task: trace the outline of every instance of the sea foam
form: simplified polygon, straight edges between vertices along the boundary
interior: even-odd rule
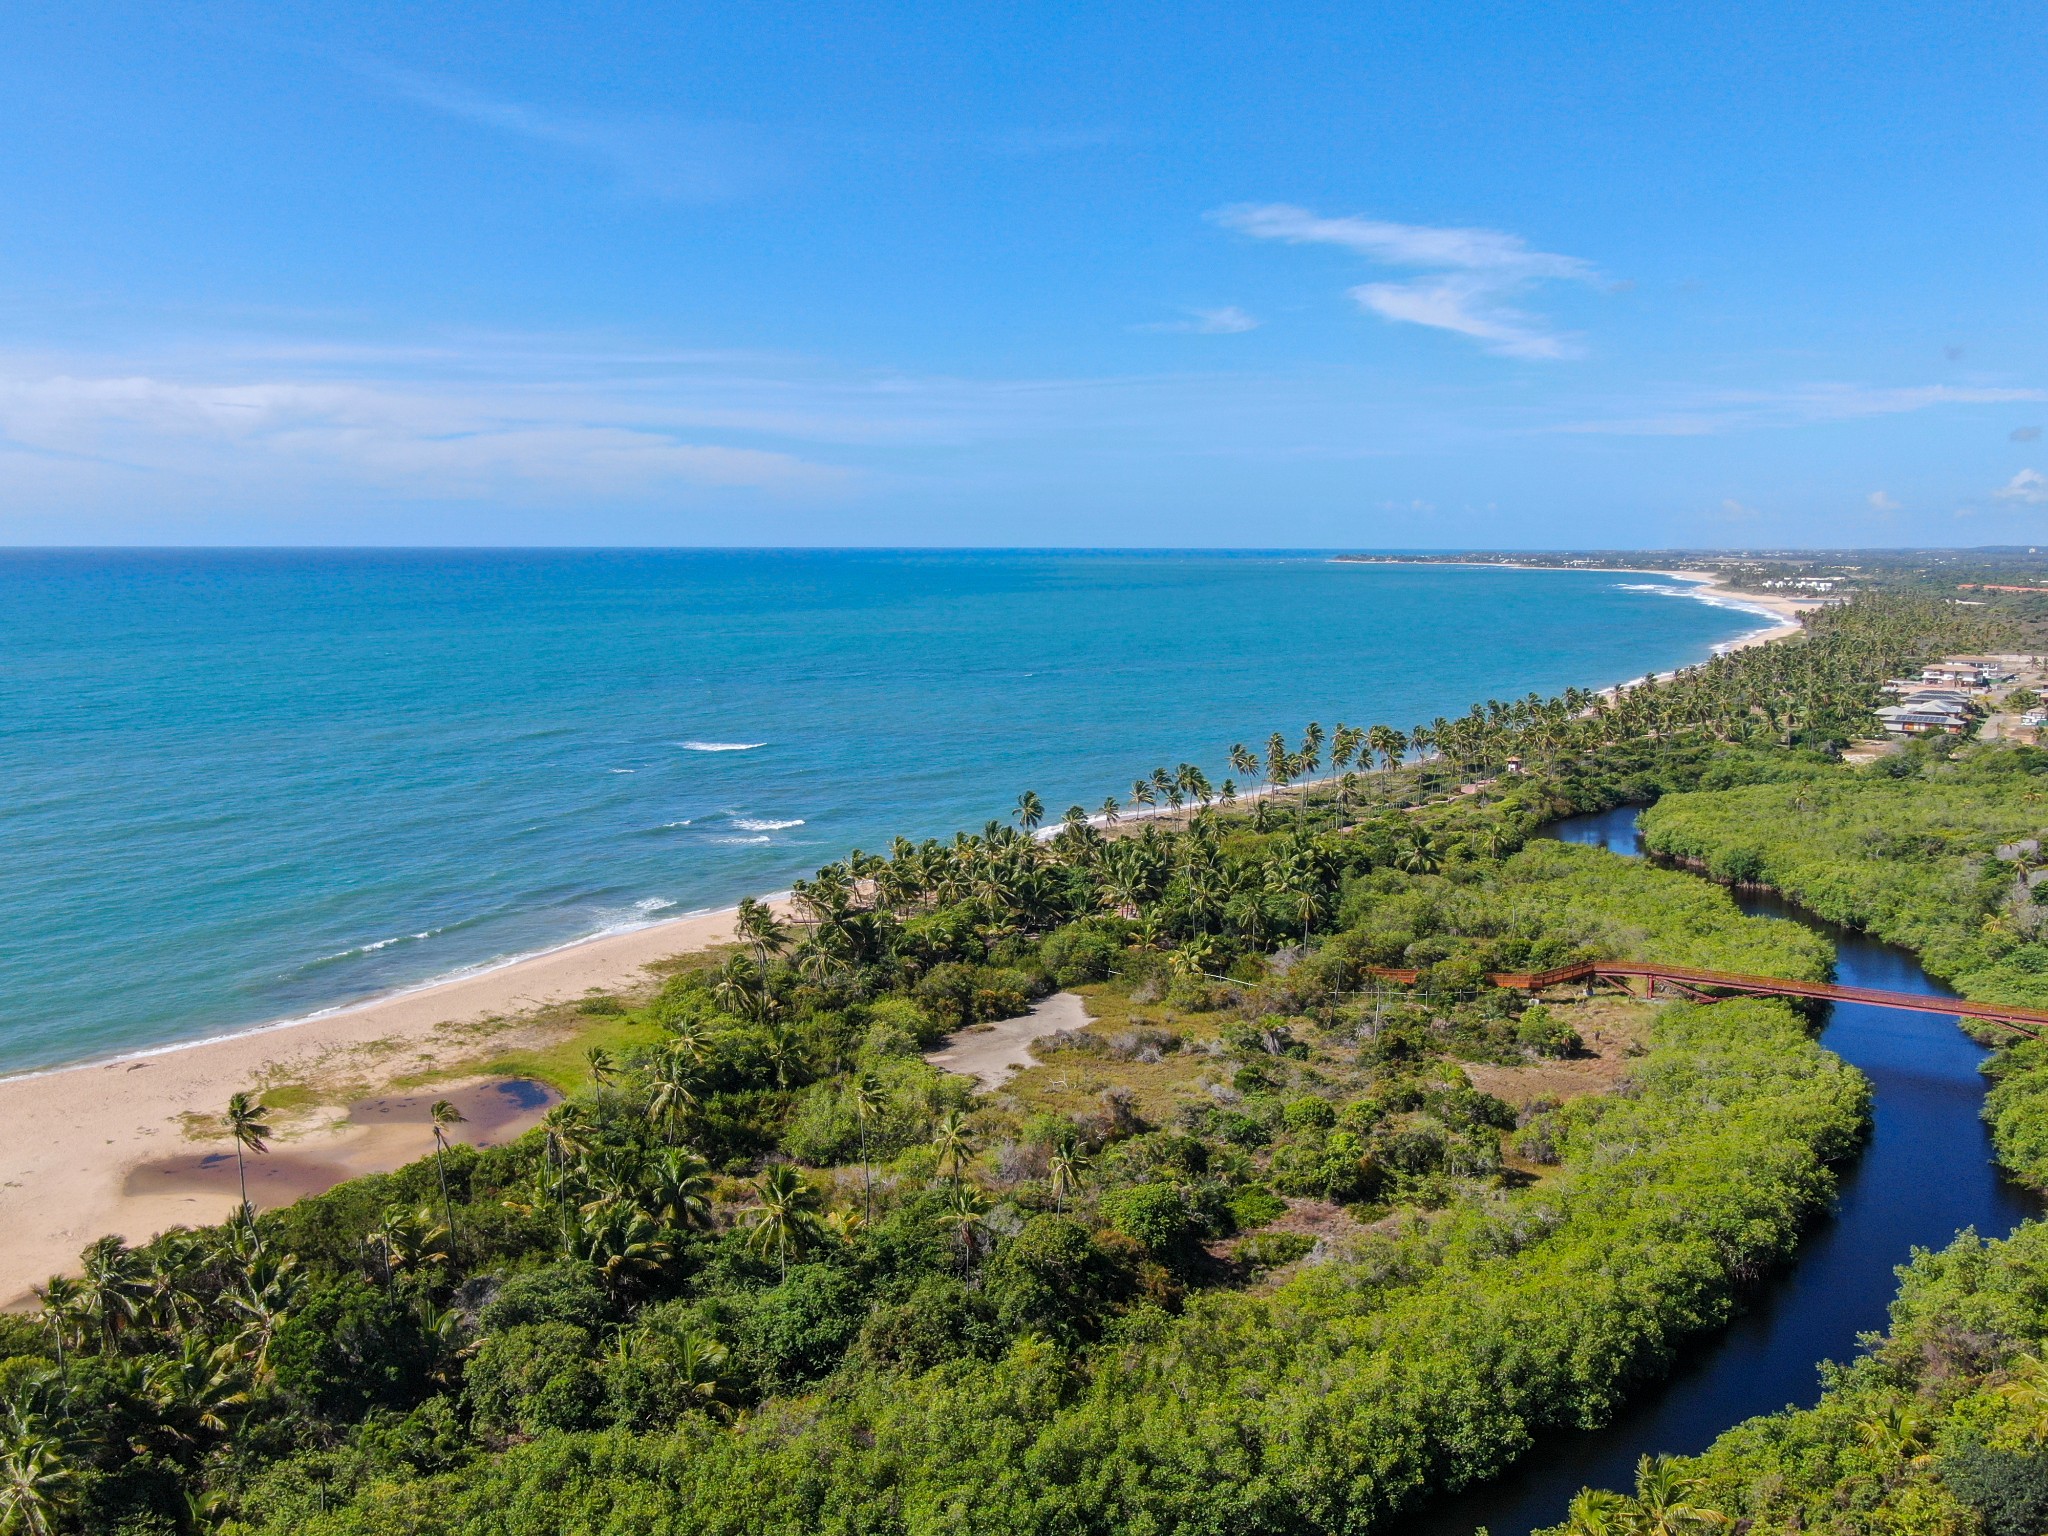
[[[755,750],[768,744],[764,742],[714,742],[687,740],[678,744],[685,750],[714,753],[747,751]]]

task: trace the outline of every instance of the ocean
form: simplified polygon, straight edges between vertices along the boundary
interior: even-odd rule
[[[1485,698],[1603,685],[1697,660],[1766,619],[1684,595],[1684,584],[1636,574],[1335,563],[1322,554],[869,552],[0,551],[0,1073],[94,1058],[306,1013],[576,939],[776,890],[850,849],[980,827],[1035,789],[1053,820],[1073,802],[1093,809],[1155,766],[1194,761],[1220,784],[1228,746],[1318,721],[1409,726]]]

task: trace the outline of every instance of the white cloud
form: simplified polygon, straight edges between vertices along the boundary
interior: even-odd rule
[[[1721,504],[1721,516],[1722,520],[1739,521],[1753,520],[1761,516],[1760,511],[1733,498],[1725,498]]]
[[[2010,403],[2048,399],[2048,391],[2023,388],[1976,388],[1941,385],[1882,387],[1818,382],[1775,390],[1729,391],[1679,394],[1663,409],[1645,415],[1627,412],[1564,423],[1552,430],[1579,434],[1665,437],[1705,436],[1743,430],[1843,421],[1909,413],[1944,406]]]
[[[1872,510],[1881,513],[1900,511],[1902,504],[1883,490],[1871,492],[1867,499],[1868,504]]]
[[[1356,217],[1327,218],[1290,204],[1228,206],[1210,215],[1218,224],[1253,237],[1293,244],[1327,244],[1349,250],[1382,265],[1425,269],[1427,275],[1403,281],[1360,284],[1348,294],[1362,309],[1388,320],[1444,330],[1479,341],[1489,352],[1511,357],[1553,359],[1580,355],[1576,340],[1507,302],[1514,295],[1549,280],[1596,282],[1599,274],[1592,264],[1579,258],[1532,249],[1520,235],[1480,228],[1416,226]]]
[[[1185,319],[1144,324],[1133,328],[1141,331],[1216,335],[1244,333],[1257,328],[1261,322],[1237,306],[1223,306],[1218,308],[1189,310]]]
[[[2016,473],[2008,484],[1993,493],[1996,499],[2030,505],[2048,505],[2048,478],[2032,468],[2025,468]]]
[[[351,485],[415,499],[653,496],[695,487],[785,492],[825,490],[847,479],[845,471],[788,452],[688,438],[626,401],[577,394],[397,383],[270,379],[218,382],[145,373],[0,372],[0,448],[47,462],[43,480],[62,467],[75,479],[143,475],[155,483],[294,490]]]
[[[449,117],[583,157],[605,168],[622,191],[636,196],[707,203],[735,195],[763,169],[761,156],[732,126],[685,123],[665,118],[599,119],[556,113],[524,103],[494,97],[444,78],[372,63],[358,63],[353,70],[407,100]]]

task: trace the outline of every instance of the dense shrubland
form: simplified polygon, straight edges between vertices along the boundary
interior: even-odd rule
[[[1012,827],[846,858],[798,886],[799,926],[748,903],[733,951],[673,977],[631,1017],[653,1044],[591,1059],[588,1084],[512,1146],[463,1148],[217,1229],[95,1244],[34,1317],[0,1323],[0,1516],[21,1530],[303,1532],[1372,1530],[1429,1495],[1497,1472],[1549,1427],[1599,1422],[1788,1253],[1862,1130],[1865,1088],[1776,1003],[1662,1009],[1618,1093],[1515,1106],[1473,1088],[1458,1063],[1543,1063],[1581,1050],[1570,1013],[1486,987],[1484,973],[1617,954],[1806,977],[1826,974],[1827,947],[1798,926],[1749,920],[1703,881],[1530,836],[1554,812],[1702,785],[1805,780],[1872,702],[1876,680],[1964,613],[1891,599],[1825,615],[1804,643],[1741,654],[1607,705],[1582,697],[1485,707],[1463,721],[1268,744],[1275,786],[1375,752],[1398,771],[1220,809],[1200,774],[1155,774],[1143,799],[1194,799],[1192,816],[1101,829],[1074,813],[1047,839],[1028,795]],[[1085,987],[1105,1022],[1051,1047],[1103,1081],[1084,1096],[976,1095],[920,1058],[948,1030],[1009,1015],[1059,986]],[[1441,792],[1514,754],[1530,771],[1478,795]],[[1279,1219],[1304,1202],[1349,1214],[1318,1240]],[[1418,969],[1413,993],[1388,995],[1372,967]],[[261,1107],[241,1104],[241,1144],[260,1156]]]
[[[1970,998],[2048,1007],[2048,902],[2041,848],[2048,831],[2048,752],[2020,745],[1928,743],[1860,770],[1818,764],[1787,781],[1666,795],[1640,818],[1646,842],[1655,852],[1687,861],[1719,878],[1772,885],[1822,916],[1916,950],[1924,968]],[[2048,1189],[2048,1047],[1986,1030],[1986,1038],[2006,1047],[1986,1065],[1995,1082],[1984,1110],[2001,1160],[2018,1179]]]
[[[2048,1523],[2048,1227],[2031,1221],[2002,1241],[1986,1242],[1967,1232],[1939,1253],[1917,1252],[1893,1306],[1890,1331],[1852,1365],[1831,1369],[1826,1393],[1815,1408],[1760,1417],[1729,1430],[1701,1457],[1646,1460],[1633,1495],[1600,1489],[1580,1494],[1561,1533],[1594,1536],[1643,1531],[1730,1528],[1766,1534],[1839,1530],[1892,1536],[2036,1536]]]

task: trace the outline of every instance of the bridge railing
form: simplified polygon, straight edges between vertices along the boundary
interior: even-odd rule
[[[1532,973],[1490,972],[1485,980],[1498,987],[1529,991],[1594,979],[1665,981],[1689,988],[1712,988],[1747,994],[1849,1002],[1979,1019],[2036,1039],[2048,1031],[2048,1009],[1901,992],[1634,961],[1583,962]],[[1415,970],[1375,967],[1368,969],[1375,978],[1412,986],[1421,974]]]

